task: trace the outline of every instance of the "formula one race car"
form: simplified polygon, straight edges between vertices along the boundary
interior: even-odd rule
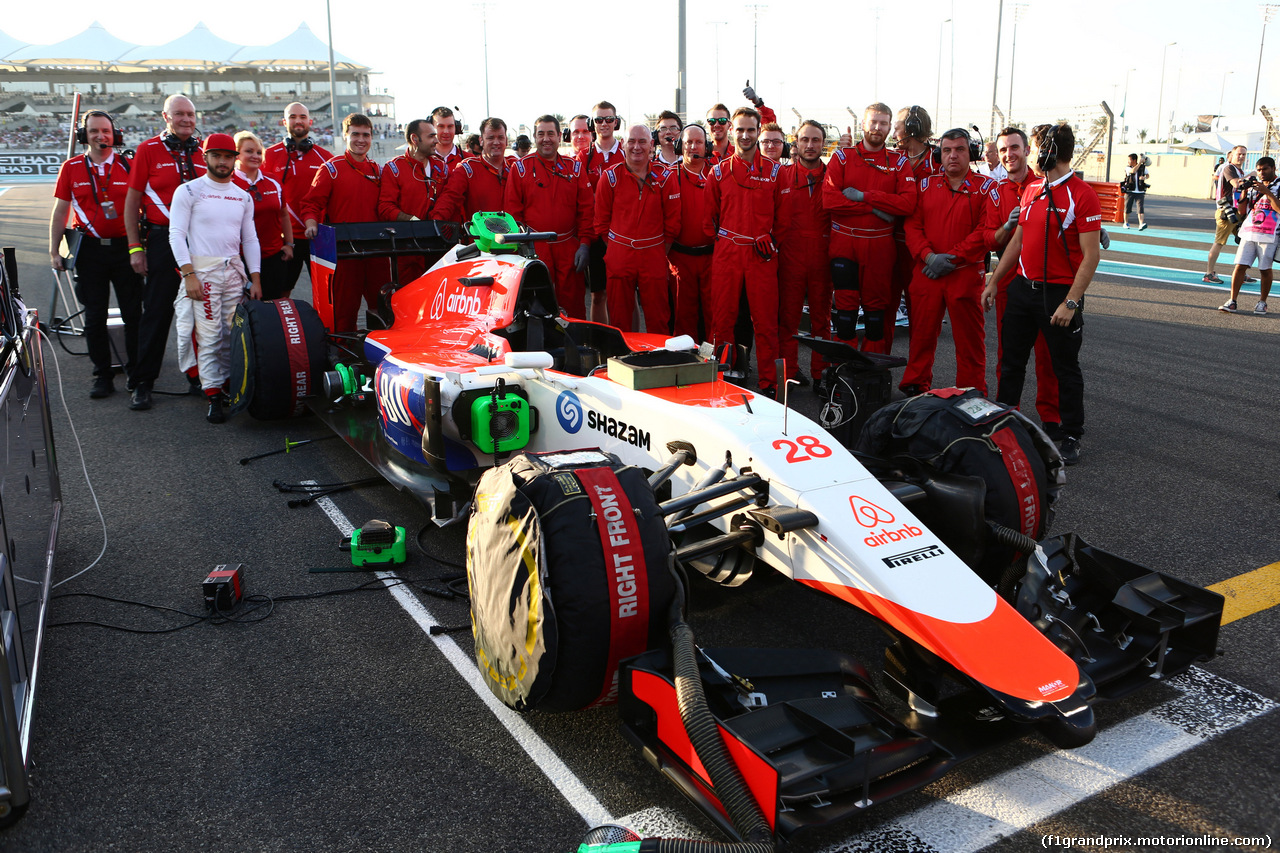
[[[1222,597],[1091,547],[1073,535],[1045,538],[1062,465],[1050,440],[1017,412],[955,388],[894,403],[871,418],[854,451],[843,446],[815,422],[775,400],[728,383],[710,346],[567,318],[558,311],[555,285],[532,245],[553,235],[527,233],[505,214],[477,214],[467,228],[474,242],[456,245],[452,225],[415,246],[435,259],[426,274],[386,295],[356,340],[330,339],[347,352],[323,376],[324,391],[310,405],[392,482],[422,498],[439,525],[469,516],[468,565],[478,666],[494,693],[515,709],[569,710],[618,701],[626,736],[734,839],[767,845],[807,827],[825,825],[927,783],[967,758],[1034,729],[1067,747],[1087,743],[1097,731],[1091,705],[1169,676],[1215,654]],[[744,581],[763,566],[869,614],[891,635],[880,683],[846,653],[785,650],[697,649],[683,620],[687,576],[697,573],[729,587]],[[330,257],[394,252],[384,227],[364,241],[350,228],[329,243]],[[280,307],[267,303],[247,316],[254,348],[278,348]],[[309,361],[285,358],[289,381],[266,377],[281,360],[259,354],[253,374],[261,386],[286,386]],[[836,360],[859,355],[837,343],[809,341]],[[313,361],[303,387],[318,382]]]

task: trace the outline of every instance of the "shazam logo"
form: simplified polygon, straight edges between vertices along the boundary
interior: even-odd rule
[[[446,281],[442,280],[432,301],[430,312],[430,319],[437,320],[442,318],[446,304],[445,289]]]
[[[583,422],[583,411],[582,406],[575,393],[569,390],[565,390],[558,396],[556,404],[556,416],[562,428],[568,433],[576,433],[581,429]]]

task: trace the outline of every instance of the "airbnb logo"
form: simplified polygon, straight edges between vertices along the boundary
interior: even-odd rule
[[[862,527],[873,528],[878,525],[891,524],[896,520],[893,513],[867,500],[857,496],[851,496],[850,501],[854,516]]]

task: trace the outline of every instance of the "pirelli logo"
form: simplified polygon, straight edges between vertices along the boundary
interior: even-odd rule
[[[935,557],[942,556],[943,550],[935,544],[922,548],[883,558],[882,561],[890,568],[895,568],[929,559]]]

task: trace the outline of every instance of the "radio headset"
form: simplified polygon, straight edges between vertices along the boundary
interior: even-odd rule
[[[309,136],[299,141],[290,136],[285,141],[286,150],[291,153],[297,153],[303,155],[307,153],[313,148],[315,144]]]
[[[193,134],[184,141],[170,131],[167,130],[161,137],[162,143],[171,151],[189,156],[199,151],[200,147],[201,138],[198,132]]]
[[[921,141],[926,141],[924,137],[923,124],[919,115],[920,107],[917,105],[912,105],[909,109],[908,114],[904,121],[904,127],[910,137],[915,138]]]
[[[1037,164],[1043,174],[1056,166],[1058,151],[1056,139],[1060,125],[1054,123],[1045,134],[1044,143],[1039,150]]]
[[[587,122],[593,143],[596,138],[596,134],[592,118],[582,114],[574,116],[567,122],[562,130],[562,140],[567,143],[571,141],[571,132],[570,128],[574,121],[582,119]]]
[[[111,125],[113,133],[111,147],[117,148],[123,147],[124,143],[123,133],[115,126],[114,121],[108,113],[98,110],[91,110],[85,113],[80,126],[76,129],[76,142],[83,146],[88,146],[87,123],[90,118],[97,117],[106,118]]]

